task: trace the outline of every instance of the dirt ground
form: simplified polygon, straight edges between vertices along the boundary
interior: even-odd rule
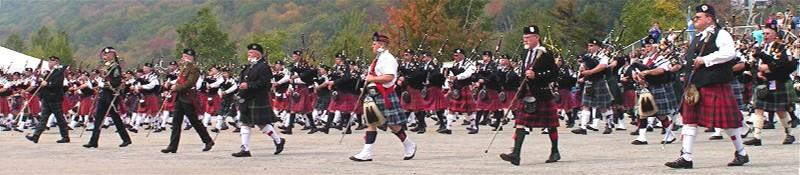
[[[603,135],[599,132],[591,132],[587,135],[574,135],[565,128],[559,128],[562,160],[556,163],[545,164],[549,151],[550,144],[547,136],[535,132],[528,136],[522,149],[522,166],[514,166],[499,159],[498,154],[509,151],[513,145],[511,129],[500,132],[495,143],[487,155],[483,151],[494,133],[486,126],[478,135],[468,135],[464,127],[457,127],[452,136],[430,132],[423,134],[410,133],[409,137],[418,143],[418,152],[414,160],[402,161],[402,145],[394,135],[388,132],[379,132],[372,162],[352,162],[348,157],[359,152],[363,143],[363,131],[356,131],[351,135],[346,135],[342,144],[337,143],[341,135],[337,129],[327,135],[321,134],[308,135],[296,128],[294,135],[281,135],[287,139],[285,151],[279,155],[272,155],[274,146],[270,138],[262,134],[253,134],[251,148],[254,158],[234,158],[229,155],[239,150],[240,140],[239,134],[227,130],[218,135],[214,149],[208,152],[201,152],[202,145],[194,130],[183,131],[182,141],[177,154],[162,154],[159,150],[167,147],[169,132],[155,133],[146,138],[146,132],[132,134],[133,144],[126,148],[116,147],[121,141],[112,128],[103,131],[98,149],[86,149],[80,146],[87,142],[90,132],[79,138],[79,131],[71,132],[72,142],[67,144],[55,144],[59,137],[56,129],[47,130],[37,145],[24,139],[22,133],[0,131],[0,174],[220,174],[278,173],[329,174],[368,173],[375,174],[603,174],[800,174],[800,144],[781,145],[784,136],[781,128],[764,131],[763,146],[756,147],[746,146],[752,164],[741,167],[727,167],[726,163],[733,159],[733,147],[730,141],[708,141],[709,133],[700,133],[695,144],[695,169],[685,170],[670,169],[662,164],[677,158],[680,147],[679,140],[664,149],[657,143],[661,136],[655,131],[648,134],[651,144],[640,146],[630,144],[634,136],[629,135],[630,130]],[[432,125],[428,131],[436,130]]]

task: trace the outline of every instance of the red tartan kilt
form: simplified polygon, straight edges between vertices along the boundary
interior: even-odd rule
[[[522,111],[522,100],[518,99],[515,103],[514,108],[515,124],[524,126],[529,127],[535,127],[539,128],[546,127],[559,127],[559,122],[556,105],[557,106],[554,100],[550,100],[545,102],[538,102],[537,106],[537,110],[534,114],[529,114]]]
[[[280,100],[278,98],[274,93],[271,93],[268,95],[272,102],[272,106],[273,110],[284,111],[288,110],[288,98],[287,100],[285,95],[284,94],[284,99]]]
[[[746,104],[750,104],[752,96],[753,90],[753,86],[752,82],[751,82],[744,84],[743,97],[743,102]]]
[[[741,127],[742,115],[738,109],[738,105],[734,96],[733,91],[729,83],[721,83],[698,88],[700,98],[697,104],[690,106],[685,102],[682,105],[682,117],[684,124],[695,124],[709,128],[737,128]]]
[[[123,97],[121,96],[119,97],[123,99],[120,99],[118,103],[118,104],[120,104],[115,106],[119,107],[119,114],[126,114],[130,111],[129,107],[130,108],[127,104],[128,100],[127,98],[132,98],[127,96]],[[94,109],[96,108],[92,108],[91,112],[94,112]],[[94,106],[94,104],[96,103],[92,102],[92,106]],[[138,103],[138,102],[139,101],[135,102]]]
[[[506,100],[502,102],[499,101],[499,98],[498,101],[499,105],[498,103],[500,109],[507,109],[512,106],[510,106],[511,102],[516,94],[516,90],[505,90],[504,92],[506,95]]]
[[[139,113],[144,113],[148,115],[156,115],[158,112],[160,105],[159,98],[155,95],[145,95],[144,97],[145,103],[143,106],[139,106],[136,112]]]
[[[73,100],[71,100],[70,96],[66,95],[64,95],[64,98],[62,102],[62,114],[67,114],[69,110],[70,110],[72,106],[74,106],[76,102]],[[2,113],[2,109],[0,109],[0,113]],[[3,100],[4,99],[0,99],[1,100]],[[1,105],[0,108],[2,108]],[[1,101],[0,103],[2,103]]]
[[[11,112],[11,110],[9,101],[9,97],[7,96],[0,96],[0,114],[10,114]]]
[[[335,100],[332,99],[329,103],[327,111],[339,111],[343,113],[349,113],[354,111],[354,109],[357,110],[361,110],[361,108],[356,107],[361,105],[353,106],[361,103],[356,99],[358,98],[356,94],[346,93],[339,93]]]
[[[212,97],[211,104],[212,105],[208,105],[205,109],[205,112],[211,115],[216,115],[219,110],[220,110],[222,101],[219,95],[218,94],[214,94],[210,96],[211,99]],[[206,99],[205,103],[206,101],[208,104],[208,100]]]
[[[174,107],[175,107],[173,99],[174,100],[175,100],[174,97],[169,98],[171,99],[165,101],[163,105],[164,107],[163,106],[163,111],[170,111],[170,112],[174,111]]]
[[[32,98],[31,94],[26,94],[24,95],[25,99],[30,99],[29,103],[26,105],[28,105],[27,109],[28,108],[30,114],[37,115],[41,112],[41,108],[38,96],[33,96]]]
[[[425,107],[426,105],[426,110],[433,111],[443,110],[448,108],[449,103],[441,87],[428,87],[428,98],[424,100]]]
[[[572,90],[566,89],[560,89],[559,91],[560,101],[557,105],[558,110],[559,109],[570,110],[574,108],[579,107],[579,103],[576,103],[575,97],[571,91]]]
[[[80,106],[78,111],[78,115],[82,115],[80,116],[86,115],[90,115],[93,111],[94,108],[92,107],[95,105],[95,101],[90,96],[88,97],[80,97]]]
[[[481,110],[490,111],[495,111],[499,109],[500,109],[499,96],[499,92],[496,90],[487,89],[486,91],[487,97],[488,98],[484,100],[479,98],[481,98],[482,97],[478,97],[476,101],[476,105],[477,109]]]
[[[623,107],[629,109],[633,108],[636,104],[637,98],[635,90],[625,90],[623,93]]]
[[[300,97],[299,101],[294,101],[290,92],[287,97],[291,100],[290,107],[291,112],[296,113],[308,113],[312,112],[314,106],[313,102],[313,98],[309,95],[309,89],[304,85],[300,85],[293,89],[295,90],[293,91],[299,93]]]
[[[418,111],[425,110],[425,106],[424,101],[421,94],[421,90],[409,87],[404,90],[409,94],[410,98],[411,97],[409,103],[407,103],[401,99],[400,101],[401,103],[402,108],[407,111]]]
[[[474,112],[474,103],[472,95],[470,88],[463,88],[460,90],[461,96],[462,97],[458,100],[449,99],[449,104],[451,105],[447,108],[452,112],[463,113]]]
[[[574,92],[574,97],[576,104],[577,102],[578,107],[581,107],[582,103],[582,91],[584,90],[578,90],[575,94]]]
[[[198,99],[194,104],[198,116],[203,115],[203,114],[206,110],[208,107],[208,97],[206,93],[205,92],[197,91],[196,92]]]

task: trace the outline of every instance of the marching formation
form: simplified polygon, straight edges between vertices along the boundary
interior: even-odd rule
[[[92,132],[85,148],[98,148],[100,132],[113,125],[121,140],[120,148],[133,144],[130,134],[152,134],[171,130],[170,142],[162,153],[177,153],[182,130],[194,129],[204,144],[202,151],[212,150],[216,137],[208,133],[237,132],[241,134],[241,150],[231,155],[235,157],[252,157],[250,144],[251,133],[274,141],[276,155],[282,152],[287,141],[279,135],[291,135],[304,130],[309,134],[330,133],[332,128],[348,135],[355,130],[365,130],[365,143],[361,151],[349,158],[354,161],[371,161],[378,130],[393,132],[404,147],[404,160],[411,160],[416,156],[417,145],[406,132],[452,134],[454,127],[465,126],[470,134],[478,134],[487,125],[495,134],[505,128],[513,130],[514,145],[511,152],[499,155],[501,159],[518,166],[521,161],[521,148],[527,135],[534,131],[549,135],[552,150],[545,163],[558,162],[561,158],[558,146],[558,129],[563,121],[573,134],[589,135],[602,129],[602,134],[613,134],[632,126],[632,145],[649,145],[647,134],[661,127],[661,144],[681,143],[679,159],[664,164],[673,168],[693,168],[694,143],[700,126],[705,127],[705,132],[715,132],[709,140],[722,140],[724,132],[734,145],[734,158],[727,166],[742,166],[750,161],[744,145],[758,146],[779,142],[762,139],[761,135],[779,124],[786,136],[781,144],[794,144],[792,131],[800,122],[795,114],[800,81],[797,74],[800,41],[783,24],[769,23],[759,27],[760,38],[729,31],[719,23],[713,7],[704,4],[696,7],[694,17],[695,35],[684,41],[684,32],[647,36],[641,42],[642,47],[625,54],[614,39],[586,39],[586,53],[576,57],[577,63],[568,63],[566,57],[542,35],[539,26],[531,25],[522,30],[522,46],[518,53],[500,53],[502,37],[494,50],[479,51],[478,45],[470,51],[445,43],[435,51],[430,51],[423,41],[417,49],[403,49],[395,58],[387,36],[376,32],[372,37],[372,51],[376,59],[366,60],[361,52],[353,58],[343,53],[335,54],[335,65],[310,65],[302,50],[293,51],[290,61],[267,62],[265,49],[259,44],[247,45],[248,64],[242,65],[215,65],[201,71],[203,50],[184,49],[178,61],[150,63],[125,72],[113,47],[101,49],[102,64],[96,69],[83,69],[59,64],[60,58],[53,57],[21,72],[2,72],[0,86],[0,130],[14,132],[32,131],[26,138],[36,144],[45,130],[57,126],[61,135],[57,143],[71,142],[68,132]],[[451,57],[452,62],[438,61]]]

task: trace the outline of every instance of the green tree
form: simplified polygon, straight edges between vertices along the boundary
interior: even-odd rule
[[[648,31],[654,22],[659,22],[662,32],[666,32],[670,29],[679,30],[685,29],[687,25],[686,17],[682,10],[680,1],[662,0],[640,0],[638,1],[628,1],[623,7],[621,19],[626,28],[625,34],[621,39],[622,43],[632,43],[647,36]]]
[[[4,45],[3,46],[9,49],[19,52],[24,52],[26,49],[25,44],[21,37],[18,33],[14,33],[7,38]]]
[[[69,36],[66,32],[61,31],[51,38],[50,37],[49,45],[46,50],[47,56],[56,56],[61,58],[61,63],[68,65],[74,63],[73,49],[71,47]]]
[[[31,47],[27,50],[24,53],[33,57],[42,59],[45,58],[49,57],[49,56],[47,52],[49,43],[51,40],[51,35],[48,28],[44,26],[43,26],[30,38],[32,38]]]
[[[228,34],[221,29],[220,28],[216,16],[212,13],[210,8],[204,7],[197,12],[197,15],[192,18],[185,23],[179,26],[176,30],[178,34],[178,41],[175,48],[178,55],[185,48],[191,48],[198,52],[197,58],[202,68],[225,63],[227,59],[233,58],[235,53],[234,48],[234,43],[229,41]]]
[[[288,61],[289,57],[288,53],[292,53],[289,51],[285,51],[283,44],[287,42],[287,33],[282,30],[275,30],[263,33],[252,37],[248,44],[253,43],[257,43],[263,46],[267,55],[267,57],[270,63],[281,60],[282,61]],[[245,55],[238,59],[237,62],[243,62]]]

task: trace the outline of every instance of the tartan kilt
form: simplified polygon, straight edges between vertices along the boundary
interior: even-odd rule
[[[583,90],[583,86],[579,86],[580,88],[580,90],[578,90],[574,93],[575,101],[578,105],[578,107],[581,107],[582,105],[583,93],[584,95]]]
[[[426,110],[433,111],[437,111],[447,109],[449,104],[448,99],[446,98],[442,88],[438,87],[428,86],[428,98],[424,100],[425,107],[426,105]]]
[[[69,110],[77,103],[77,100],[73,98],[73,96],[65,94],[64,96],[64,100],[62,102],[62,107],[61,105],[62,113],[63,114],[68,114]],[[0,97],[0,101],[4,101],[6,100],[1,98],[3,97]],[[0,102],[0,108],[2,108],[2,103],[4,102]],[[0,114],[4,114],[2,112],[2,109],[0,109]]]
[[[220,94],[214,93],[213,94],[207,97],[207,98],[211,98],[211,104],[207,105],[205,112],[211,115],[217,115],[217,113],[220,109],[222,100],[219,95]],[[205,100],[207,101],[204,101],[208,103],[208,99]]]
[[[743,111],[746,110],[745,107],[745,105],[743,97],[743,91],[744,91],[742,83],[739,82],[738,79],[734,78],[731,82],[731,86],[735,97],[736,97],[738,109]]]
[[[286,94],[280,94],[270,93],[268,98],[271,99],[272,103],[272,106],[273,110],[281,111],[285,111],[288,110],[288,100],[286,96]]]
[[[741,128],[742,114],[738,111],[735,97],[732,96],[733,91],[729,83],[721,83],[698,88],[700,99],[694,106],[690,106],[685,101],[682,105],[682,109],[681,113],[684,124],[695,124],[709,128]]]
[[[743,102],[745,102],[745,104],[752,104],[753,87],[753,83],[752,82],[748,82],[748,83],[743,84],[743,93],[742,91]]]
[[[331,101],[331,94],[329,93],[325,94],[318,94],[318,95],[314,100],[314,109],[322,111],[328,109],[330,101]]]
[[[348,93],[340,92],[336,98],[336,99],[330,101],[327,111],[339,111],[342,113],[351,113],[351,112],[360,110],[362,108],[357,108],[352,105],[357,104],[359,104],[357,95],[352,93]]]
[[[546,101],[537,103],[537,108],[536,113],[531,114],[523,112],[522,106],[523,102],[519,99],[515,102],[514,107],[515,124],[533,128],[540,128],[557,127],[559,126],[559,122],[557,110],[557,105],[553,99]]]
[[[678,102],[677,102],[672,83],[665,83],[667,84],[652,85],[648,87],[649,90],[652,94],[654,98],[657,108],[658,106],[658,110],[654,116],[666,116],[674,113],[676,107]]]
[[[267,98],[252,98],[254,99],[245,100],[245,102],[239,105],[240,117],[239,121],[245,125],[260,125],[271,124],[277,121],[276,115],[272,109]]]
[[[206,92],[197,90],[196,93],[198,100],[196,101],[195,108],[197,109],[195,109],[198,116],[202,116],[208,106],[208,97]]]
[[[11,108],[9,102],[9,97],[7,96],[0,96],[0,114],[10,114],[11,112]]]
[[[637,101],[637,97],[636,90],[625,90],[623,93],[623,108],[628,109],[633,109],[636,105]]]
[[[786,87],[778,84],[776,90],[769,90],[764,98],[753,97],[755,100],[755,109],[762,109],[769,112],[786,111],[791,103],[790,102],[789,91]]]
[[[607,82],[611,95],[613,98],[612,104],[615,105],[623,105],[624,101],[621,87],[622,87],[619,83],[619,79],[617,76],[613,76],[609,78]]]
[[[607,107],[611,105],[614,97],[612,96],[607,83],[605,80],[599,80],[597,81],[593,81],[591,86],[587,83],[584,87],[584,92],[582,96],[582,105],[589,107]],[[591,92],[587,93],[587,90]]]
[[[139,106],[136,111],[138,113],[144,113],[148,115],[156,115],[158,112],[160,105],[158,98],[156,95],[145,95],[144,98],[145,101],[143,106]]]
[[[559,89],[559,95],[560,100],[556,107],[559,109],[570,110],[574,108],[579,107],[580,105],[576,100],[574,95],[571,91],[570,89]]]
[[[94,99],[90,96],[86,96],[84,97],[80,97],[80,106],[78,111],[78,115],[82,115],[80,116],[86,115],[90,115],[93,111],[94,113]]]
[[[221,99],[219,111],[217,113],[218,115],[227,116],[236,116],[237,109],[236,111],[235,106],[236,101],[234,98],[235,94],[227,94],[229,95],[224,95]]]
[[[309,89],[304,85],[298,85],[294,88],[293,92],[295,92],[299,93],[300,99],[296,102],[292,97],[292,93],[288,93],[288,98],[290,101],[290,105],[289,107],[291,112],[296,113],[308,113],[312,112],[314,106],[313,105],[313,99],[309,94]]]
[[[511,106],[511,102],[516,94],[517,91],[515,90],[505,90],[504,92],[506,95],[506,100],[503,102],[499,102],[499,99],[498,101],[500,109],[507,109],[510,107],[514,108]]]
[[[400,100],[395,92],[387,92],[387,97],[392,105],[392,109],[386,109],[386,105],[383,97],[380,93],[372,94],[367,94],[372,98],[373,98],[375,103],[378,108],[383,114],[386,120],[386,125],[392,126],[393,125],[401,125],[406,123],[408,118],[406,117],[403,109],[400,104]],[[362,107],[358,109],[363,109]]]
[[[164,101],[163,107],[163,111],[167,111],[171,112],[174,111],[174,106],[175,108],[174,101],[174,96],[170,97],[169,98],[169,99]],[[167,98],[166,96],[165,98]]]
[[[478,110],[491,111],[496,111],[501,108],[500,107],[499,97],[499,93],[497,90],[487,89],[486,88],[487,99],[483,100],[478,97],[476,101],[476,106]]]
[[[34,115],[38,115],[41,111],[41,107],[40,103],[39,98],[38,96],[31,96],[31,94],[27,93],[24,95],[25,99],[30,99],[30,100],[28,104],[28,110],[29,114]]]
[[[410,87],[408,87],[404,89],[406,90],[404,91],[408,93],[410,97],[410,101],[411,102],[407,103],[401,100],[401,104],[404,110],[411,112],[421,111],[425,109],[425,104],[421,94],[421,90]]]
[[[460,89],[461,98],[458,100],[449,99],[449,104],[450,104],[448,108],[450,112],[463,113],[473,112],[474,110],[474,104],[471,90],[467,87],[464,87]]]

